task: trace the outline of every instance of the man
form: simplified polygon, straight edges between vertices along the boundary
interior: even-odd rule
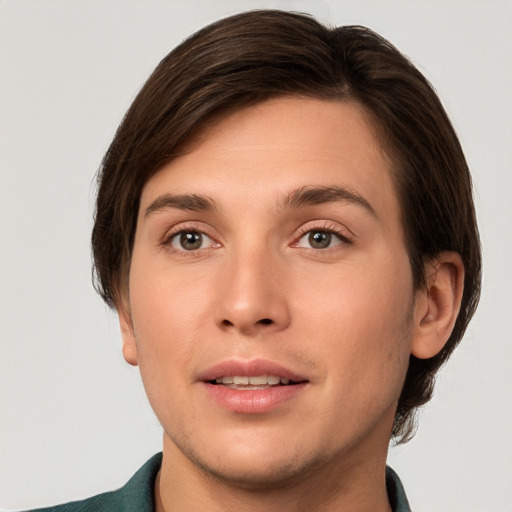
[[[230,17],[199,31],[163,60],[135,99],[105,156],[100,174],[93,244],[98,291],[119,314],[125,360],[139,366],[148,397],[164,431],[163,455],[150,460],[123,489],[56,510],[280,510],[406,511],[410,509],[398,477],[385,465],[389,440],[406,441],[413,433],[413,411],[432,397],[434,376],[459,342],[479,300],[480,255],[469,173],[458,140],[436,95],[421,74],[390,44],[364,27],[325,28],[307,16],[276,11],[257,11]]]

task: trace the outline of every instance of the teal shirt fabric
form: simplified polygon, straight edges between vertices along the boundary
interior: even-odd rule
[[[389,501],[393,512],[412,512],[402,484],[398,476],[393,469],[388,466],[386,469],[386,484]]]
[[[115,491],[100,494],[84,500],[31,511],[28,512],[140,512],[154,512],[155,508],[154,497],[154,486],[156,477],[161,465],[162,458],[162,454],[158,453],[146,462],[123,487]]]
[[[154,487],[156,477],[161,465],[162,454],[158,453],[146,462],[124,486],[118,490],[101,494],[84,500],[31,511],[28,512],[154,512],[155,508],[154,497]],[[411,512],[404,489],[398,476],[391,468],[386,467],[386,483],[389,499],[393,512]]]

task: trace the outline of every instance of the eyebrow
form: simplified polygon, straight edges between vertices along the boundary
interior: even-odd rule
[[[168,208],[174,208],[182,210],[207,212],[210,211],[217,211],[218,209],[217,203],[213,199],[206,196],[194,194],[165,194],[157,198],[146,208],[145,217],[147,217],[155,213]]]
[[[346,187],[336,186],[305,186],[288,193],[279,205],[281,210],[299,208],[303,206],[316,205],[335,202],[348,202],[362,207],[375,217],[378,217],[376,212],[369,202],[363,197],[353,190]],[[195,194],[165,194],[155,199],[146,209],[145,214],[146,217],[168,208],[174,208],[182,210],[204,212],[214,212],[220,210],[215,200],[207,196]]]
[[[298,208],[304,206],[336,202],[348,202],[362,207],[368,211],[373,217],[379,218],[375,210],[368,201],[354,190],[346,187],[336,186],[325,186],[320,187],[314,186],[306,186],[295,190],[288,194],[283,200],[282,205],[282,209],[293,208]]]

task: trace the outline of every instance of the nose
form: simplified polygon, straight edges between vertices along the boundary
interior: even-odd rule
[[[216,291],[217,301],[215,313],[215,321],[220,329],[249,336],[254,336],[279,332],[286,328],[290,322],[289,298],[286,291],[285,280],[285,262],[280,260],[279,256],[271,254],[268,247],[255,249],[251,251],[239,251],[225,261],[220,283]]]

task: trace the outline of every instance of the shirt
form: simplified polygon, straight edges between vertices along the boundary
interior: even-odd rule
[[[31,511],[27,512],[154,512],[155,508],[154,495],[155,480],[161,465],[162,453],[155,455],[145,463],[123,487],[117,490],[97,495],[84,500]],[[398,476],[391,468],[386,467],[386,483],[388,496],[393,512],[411,512],[407,498],[401,482]]]

